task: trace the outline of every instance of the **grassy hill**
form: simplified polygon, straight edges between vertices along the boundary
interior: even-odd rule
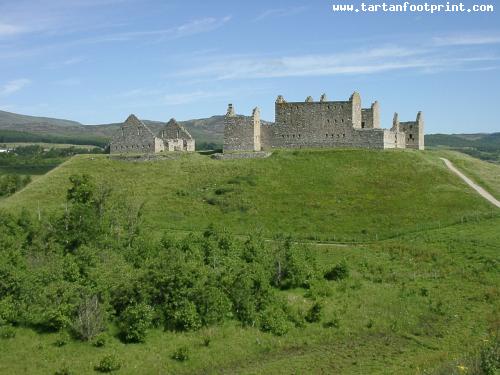
[[[425,139],[426,145],[431,148],[448,149],[456,150],[474,157],[493,162],[500,163],[500,133],[494,133],[490,134],[451,134],[453,135],[440,134],[426,135]]]
[[[435,153],[404,151],[385,152],[360,150],[351,151],[326,150],[322,151],[282,151],[265,160],[216,161],[198,154],[176,156],[166,160],[145,162],[133,162],[101,156],[78,156],[34,182],[21,192],[1,203],[0,207],[15,209],[39,205],[50,211],[63,209],[69,175],[87,172],[99,182],[112,186],[115,199],[129,199],[137,204],[144,203],[146,225],[153,231],[168,229],[184,231],[201,230],[213,222],[225,225],[234,233],[243,234],[260,229],[268,238],[281,233],[291,233],[302,239],[318,239],[326,241],[369,241],[392,237],[405,233],[446,226],[491,215],[493,208],[447,170]]]
[[[0,111],[0,143],[7,142],[46,142],[55,143],[88,144],[102,146],[109,142],[114,133],[118,130],[120,124],[116,123],[99,125],[84,125],[75,121],[63,120],[51,118],[39,117],[22,115],[3,111]],[[224,116],[214,116],[204,119],[197,119],[180,122],[183,126],[185,126],[198,143],[209,143],[222,144],[224,123],[223,122]],[[165,123],[165,122],[144,120],[144,121],[156,134]]]
[[[292,308],[306,309],[319,300],[323,307],[320,321],[291,328],[285,336],[276,336],[251,326],[243,327],[234,320],[193,332],[171,332],[158,328],[150,329],[145,344],[124,344],[112,326],[105,346],[97,348],[89,343],[66,339],[62,346],[60,333],[39,333],[28,327],[15,328],[15,338],[0,339],[0,373],[54,373],[65,368],[74,373],[91,373],[104,356],[113,354],[121,364],[118,374],[174,373],[179,374],[269,374],[298,373],[371,374],[486,374],[485,365],[498,362],[498,331],[500,316],[498,257],[500,214],[444,167],[439,157],[444,155],[488,185],[492,191],[500,192],[499,167],[452,152],[306,150],[277,152],[270,159],[217,161],[201,155],[183,155],[150,162],[135,162],[112,159],[106,156],[77,156],[1,203],[0,208],[18,212],[23,206],[33,210],[64,211],[68,177],[75,173],[87,173],[112,187],[112,201],[121,206],[145,201],[144,222],[146,237],[157,237],[164,232],[182,237],[185,231],[202,231],[210,223],[217,223],[240,235],[259,229],[268,237],[285,232],[307,241],[311,239],[359,241],[348,245],[320,244],[302,247],[325,270],[343,262],[348,266],[349,274],[341,280],[314,282],[309,289],[299,288],[278,291]],[[118,253],[103,251],[96,257],[85,253],[94,264],[88,271],[98,279],[110,280],[114,288],[130,278],[133,268],[127,267],[126,250]],[[50,278],[49,253],[29,257],[29,266],[44,271],[36,277]],[[184,362],[171,357],[180,347],[188,349],[189,357]]]

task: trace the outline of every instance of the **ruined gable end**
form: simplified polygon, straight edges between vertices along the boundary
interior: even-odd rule
[[[114,154],[135,153],[140,154],[161,152],[161,146],[158,146],[157,138],[145,124],[139,119],[135,115],[131,114],[121,125],[119,130],[114,135],[110,143],[110,153]]]
[[[167,151],[184,151],[188,152],[195,151],[195,141],[188,131],[173,118],[159,131],[158,137],[163,141],[164,149]]]

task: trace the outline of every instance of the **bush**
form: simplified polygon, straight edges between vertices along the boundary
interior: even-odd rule
[[[190,301],[185,301],[180,307],[173,311],[173,324],[175,329],[182,331],[192,331],[197,330],[201,328],[201,320],[199,315],[194,304]]]
[[[185,346],[177,348],[172,355],[172,359],[182,362],[188,360],[189,358],[189,348]]]
[[[342,262],[333,267],[332,269],[326,272],[324,276],[326,280],[333,281],[337,281],[342,280],[348,277],[349,275],[349,270],[346,262],[342,260]]]
[[[71,339],[68,333],[66,332],[60,332],[54,343],[55,346],[60,347],[67,345],[70,341]]]
[[[326,322],[325,322],[323,326],[326,328],[340,328],[340,321],[338,317],[335,317],[330,320]]]
[[[0,338],[3,339],[11,339],[15,337],[16,336],[16,332],[14,328],[10,326],[2,326],[4,327],[0,327]]]
[[[100,348],[105,346],[108,340],[108,338],[106,334],[99,334],[99,335],[95,337],[92,341],[92,345],[95,347]]]
[[[307,313],[305,317],[305,320],[310,323],[320,322],[321,320],[323,305],[319,302],[315,302],[312,306]]]
[[[65,366],[59,370],[55,371],[54,375],[71,375],[74,373],[72,372],[71,372],[67,366]]]
[[[84,341],[89,341],[101,332],[104,328],[105,324],[103,311],[98,300],[97,296],[93,296],[85,299],[80,306],[78,312],[76,319],[73,324],[73,328],[76,334]]]
[[[99,363],[95,368],[96,371],[100,372],[107,373],[119,370],[121,368],[121,364],[117,357],[114,355],[107,355],[103,357]]]
[[[231,312],[231,302],[225,293],[221,290],[215,287],[205,286],[199,291],[196,305],[198,309],[200,317],[204,325],[209,325],[222,322]]]
[[[480,367],[485,375],[493,375],[497,374],[497,370],[500,369],[500,345],[497,343],[489,346],[482,349],[480,353]]]
[[[142,303],[130,306],[119,316],[119,326],[122,338],[126,342],[144,342],[146,337],[147,329],[151,326],[153,315],[153,309],[147,304]]]
[[[276,306],[270,306],[260,313],[260,327],[262,331],[266,332],[270,332],[275,335],[280,336],[285,335],[289,331],[290,325],[286,315],[282,309]]]

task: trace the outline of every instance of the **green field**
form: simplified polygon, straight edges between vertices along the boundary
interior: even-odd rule
[[[348,265],[349,277],[336,281],[316,280],[310,287],[279,290],[279,295],[295,308],[306,309],[319,300],[324,306],[320,322],[293,327],[281,337],[232,320],[193,332],[174,332],[156,328],[150,329],[145,344],[126,344],[119,340],[116,325],[110,322],[107,344],[100,348],[71,338],[65,346],[56,346],[60,333],[41,333],[29,327],[15,327],[15,338],[0,339],[0,373],[52,374],[64,368],[76,374],[94,372],[94,368],[105,355],[113,354],[121,364],[120,374],[485,374],[485,365],[498,359],[498,336],[500,325],[499,257],[500,243],[500,211],[485,201],[446,168],[439,157],[447,157],[472,178],[498,196],[500,189],[500,167],[452,152],[370,151],[280,151],[268,159],[217,161],[198,154],[184,155],[167,160],[144,162],[118,161],[102,155],[76,156],[0,203],[0,208],[13,213],[26,207],[36,213],[42,207],[42,217],[64,212],[70,175],[85,173],[90,174],[97,183],[112,187],[110,200],[117,206],[134,207],[144,201],[143,235],[153,241],[166,233],[179,239],[189,232],[201,232],[211,224],[226,228],[237,238],[260,231],[271,247],[279,234],[292,234],[303,251],[309,253],[323,271],[343,262]],[[125,248],[123,254],[102,250],[94,277],[106,279],[117,285],[130,277]],[[53,255],[30,255],[27,267],[43,267],[42,277],[49,278],[52,265],[43,263]],[[182,362],[172,359],[172,354],[180,347],[188,348],[190,358]]]
[[[106,156],[79,156],[72,159],[53,172],[31,184],[23,192],[0,204],[0,207],[18,209],[39,201],[45,209],[50,211],[63,209],[69,175],[76,173],[87,173],[100,182],[112,186],[114,198],[145,204],[145,218],[147,227],[153,232],[164,229],[187,231],[198,231],[213,223],[222,224],[236,234],[246,234],[259,229],[269,238],[277,234],[291,234],[300,239],[330,241],[369,241],[397,236],[401,234],[446,226],[468,220],[491,216],[493,208],[446,169],[438,154],[418,152],[336,151],[322,151],[278,152],[268,159],[217,161],[197,154],[180,156],[180,159],[145,162],[113,160]]]

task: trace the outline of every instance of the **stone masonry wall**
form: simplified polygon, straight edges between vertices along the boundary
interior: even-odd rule
[[[224,138],[224,151],[228,152],[235,151],[261,151],[261,132],[260,115],[257,107],[254,111],[252,117],[248,117],[236,115],[233,107],[230,103],[225,119]]]
[[[118,132],[113,136],[110,146],[110,154],[137,153],[154,153],[162,151],[162,142],[152,133],[150,129],[135,116],[131,115],[123,124]]]

